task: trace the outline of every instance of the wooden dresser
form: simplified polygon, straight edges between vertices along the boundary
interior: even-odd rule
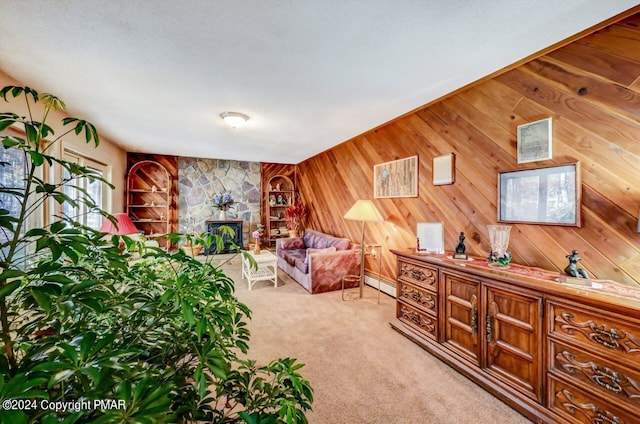
[[[585,288],[558,283],[559,274],[512,264],[506,271],[488,267],[484,260],[458,261],[444,255],[416,255],[413,251],[391,250],[398,258],[396,319],[390,323],[392,327],[465,375],[535,422],[548,423],[640,424],[640,290],[619,285],[603,281],[601,289]]]

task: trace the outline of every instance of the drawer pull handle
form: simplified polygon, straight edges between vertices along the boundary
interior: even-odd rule
[[[477,306],[473,305],[471,312],[471,331],[473,335],[477,334]]]
[[[613,416],[613,418],[612,419],[603,414],[599,412],[597,412],[596,416],[600,423],[605,422],[611,424],[620,424],[620,420],[617,416]]]
[[[477,297],[474,293],[471,298],[471,302],[472,306],[471,311],[471,321],[470,323],[472,336],[477,334],[478,324],[477,326],[478,314],[477,301]]]
[[[593,335],[593,339],[598,343],[606,347],[611,349],[615,349],[619,348],[619,344],[617,341],[620,337],[617,330],[613,328],[609,331],[607,331],[603,328],[601,328],[594,324],[591,325],[592,329],[596,334]],[[601,336],[607,337],[610,339],[607,341],[600,337]]]
[[[495,317],[499,314],[499,310],[496,302],[492,301],[488,306],[487,314],[486,319],[486,332],[487,342],[492,345],[494,338],[499,340],[498,332],[496,328]]]
[[[488,343],[492,343],[493,339],[493,326],[492,317],[490,313],[488,313],[486,319],[486,333],[487,341]]]
[[[621,393],[622,389],[619,383],[623,382],[618,376],[616,372],[609,374],[605,371],[601,370],[596,367],[595,371],[597,375],[593,377],[596,384],[612,392],[617,393]],[[609,379],[612,384],[601,380],[603,379]]]

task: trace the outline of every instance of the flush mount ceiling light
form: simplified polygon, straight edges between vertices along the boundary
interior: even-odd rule
[[[244,125],[249,118],[250,117],[242,113],[234,112],[222,112],[220,115],[223,120],[229,125],[234,128],[240,127]]]

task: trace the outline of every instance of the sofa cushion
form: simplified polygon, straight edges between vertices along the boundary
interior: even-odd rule
[[[346,238],[330,237],[328,241],[327,242],[327,246],[335,247],[337,251],[338,250],[346,250],[350,248],[351,246],[351,240],[350,240]]]
[[[307,263],[309,262],[309,256],[313,253],[325,252],[336,251],[336,247],[334,246],[329,246],[331,247],[323,248],[307,248],[306,251],[306,255],[304,260],[306,264]]]
[[[351,248],[351,242],[349,239],[336,237],[314,230],[306,229],[303,237],[305,246],[308,248],[326,248],[332,246],[336,248],[336,250],[345,250]]]
[[[304,240],[300,237],[301,238],[295,237],[297,238],[282,238],[278,240],[281,249],[303,249],[306,247],[304,243]]]
[[[294,267],[296,259],[301,259],[303,262],[306,255],[306,249],[292,249],[290,250],[279,250],[278,255],[288,263]]]
[[[295,261],[295,267],[301,272],[305,274],[309,274],[309,265],[306,259],[307,258],[297,258]]]

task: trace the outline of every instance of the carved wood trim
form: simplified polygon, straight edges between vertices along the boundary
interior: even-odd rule
[[[560,325],[560,328],[571,336],[577,332],[583,335],[588,339],[606,348],[614,350],[619,350],[627,354],[640,353],[640,340],[635,336],[624,331],[605,324],[599,324],[590,319],[583,322],[577,322],[573,314],[569,312],[563,312],[555,317],[555,322]]]
[[[640,385],[633,379],[623,373],[608,367],[599,365],[596,361],[581,362],[576,359],[573,353],[565,350],[556,354],[557,363],[569,374],[573,375],[579,372],[585,376],[596,386],[604,389],[613,394],[625,396],[631,400],[640,401]]]
[[[559,402],[567,411],[573,415],[580,413],[586,418],[586,422],[594,424],[632,424],[622,420],[615,414],[607,410],[600,410],[594,403],[579,403],[575,398],[572,392],[566,389],[562,389],[556,393],[556,398]]]
[[[437,271],[431,269],[413,265],[402,261],[399,271],[398,279],[403,277],[424,285],[431,286],[435,286],[438,280]]]
[[[436,305],[436,296],[426,293],[425,293],[410,286],[406,284],[402,283],[400,289],[401,293],[400,297],[416,303],[429,309],[434,310]]]
[[[400,309],[400,318],[405,320],[432,334],[436,333],[435,332],[435,323],[432,319],[414,311],[407,307],[403,305]]]

